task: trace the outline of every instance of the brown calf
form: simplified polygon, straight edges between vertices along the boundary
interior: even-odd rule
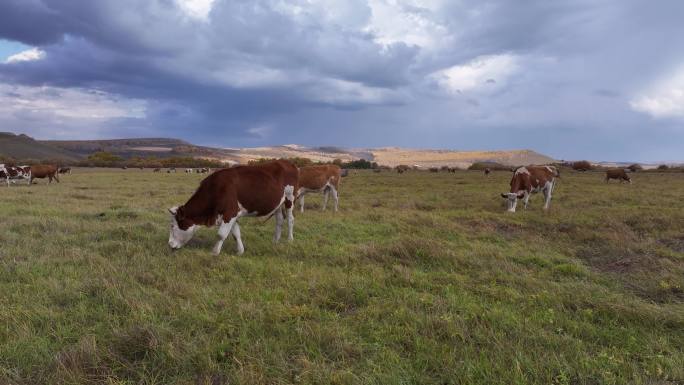
[[[275,161],[252,166],[242,166],[219,170],[205,178],[190,199],[182,206],[168,209],[172,216],[171,228],[168,242],[171,248],[178,249],[182,247],[189,241],[200,226],[219,225],[219,239],[213,249],[213,254],[218,255],[226,238],[231,233],[237,242],[237,254],[243,254],[244,248],[237,220],[244,216],[276,216],[274,243],[280,240],[285,211],[288,221],[288,239],[293,240],[294,218],[292,214],[295,197],[298,186],[299,171],[291,162],[284,160]]]
[[[338,190],[342,172],[339,166],[330,164],[328,165],[322,165],[302,167],[299,174],[299,185],[298,198],[300,202],[300,210],[304,213],[304,195],[310,192],[323,192],[324,198],[322,210],[325,211],[330,193],[334,201],[334,211],[338,211],[338,201],[339,203]]]

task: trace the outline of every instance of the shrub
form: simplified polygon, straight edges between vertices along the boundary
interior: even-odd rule
[[[630,171],[635,172],[642,170],[643,170],[643,168],[640,164],[636,164],[636,163],[627,167]]]
[[[373,169],[378,168],[378,164],[375,162],[371,162],[367,160],[363,159],[360,159],[352,161],[343,163],[342,166],[343,168],[352,169]]]
[[[500,163],[488,161],[484,161],[482,162],[476,162],[471,165],[467,170],[475,170],[482,171],[489,167],[490,170],[505,171],[510,171],[512,167],[504,165]]]
[[[572,166],[573,170],[580,171],[588,171],[592,169],[593,168],[591,163],[585,160],[581,161],[577,161],[572,164]]]

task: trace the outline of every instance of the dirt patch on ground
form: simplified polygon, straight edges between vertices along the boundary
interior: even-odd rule
[[[678,253],[684,253],[684,236],[680,236],[680,237],[661,239],[659,241],[661,244]]]

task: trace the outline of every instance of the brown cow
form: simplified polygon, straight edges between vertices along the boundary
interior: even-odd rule
[[[49,181],[48,182],[50,185],[53,179],[59,183],[59,179],[57,175],[58,173],[58,167],[54,165],[35,165],[31,166],[30,165],[31,175],[30,183],[32,183],[34,178],[38,178],[42,179],[47,177]]]
[[[605,180],[607,184],[608,183],[610,179],[618,179],[622,183],[625,181],[631,183],[631,179],[624,169],[618,168],[614,168],[616,169],[610,169],[606,170],[606,176]]]
[[[339,203],[338,191],[341,175],[341,170],[339,166],[331,164],[326,165],[320,165],[303,167],[300,169],[298,198],[300,202],[300,209],[303,214],[304,210],[304,195],[310,192],[323,192],[324,198],[322,210],[325,211],[330,193],[334,201],[334,211],[338,211],[338,201]]]
[[[227,236],[231,233],[237,242],[237,255],[244,252],[238,219],[244,216],[276,216],[274,242],[279,242],[285,213],[288,220],[288,241],[293,239],[294,218],[292,214],[296,192],[298,188],[299,170],[288,160],[278,160],[257,165],[237,167],[219,170],[205,178],[190,199],[182,206],[168,209],[172,216],[172,221],[168,243],[172,249],[178,249],[184,246],[193,236],[199,226],[209,226],[218,225],[219,239],[213,249],[213,254],[218,255]]]
[[[537,192],[542,191],[545,198],[544,210],[548,209],[550,204],[552,194],[555,184],[555,178],[559,176],[557,169],[552,166],[528,166],[526,167],[520,167],[516,169],[510,183],[511,188],[509,193],[502,193],[501,196],[507,200],[507,210],[510,212],[515,212],[518,199],[524,199],[524,208],[527,208],[530,195]]]

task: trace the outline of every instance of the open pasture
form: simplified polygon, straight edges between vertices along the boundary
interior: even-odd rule
[[[295,212],[295,241],[272,245],[273,220],[241,219],[245,254],[236,258],[231,237],[218,258],[210,255],[217,230],[203,228],[184,249],[172,253],[167,244],[170,217],[165,209],[186,202],[204,175],[133,170],[76,169],[59,183],[0,187],[0,383],[218,384],[681,384],[684,377],[684,174],[632,173],[633,184],[603,183],[604,173],[562,173],[549,212],[543,212],[541,194],[531,197],[529,210],[505,214],[501,193],[507,191],[511,173],[494,171],[489,178],[478,172],[437,173],[353,172],[341,181],[339,213],[319,212],[321,195],[308,194],[306,213]]]

